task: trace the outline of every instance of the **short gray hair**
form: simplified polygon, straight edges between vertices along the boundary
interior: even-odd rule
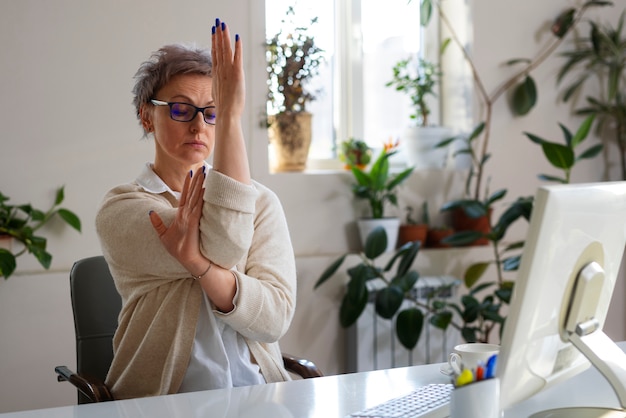
[[[212,62],[210,50],[181,44],[170,44],[162,47],[157,51],[152,54],[149,60],[142,63],[135,75],[135,84],[133,90],[133,103],[135,107],[138,119],[140,116],[140,110],[143,105],[149,103],[156,93],[159,90],[169,82],[174,76],[182,74],[197,74],[211,76],[212,72]]]

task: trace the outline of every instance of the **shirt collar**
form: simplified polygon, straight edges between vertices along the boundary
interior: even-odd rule
[[[136,180],[137,184],[143,188],[146,191],[154,194],[169,193],[178,200],[180,199],[181,193],[172,190],[152,169],[152,163],[147,162]],[[205,161],[206,172],[211,167]]]

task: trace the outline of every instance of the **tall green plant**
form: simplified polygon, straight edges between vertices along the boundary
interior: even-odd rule
[[[626,34],[623,33],[626,10],[621,15],[616,27],[598,25],[594,20],[589,22],[590,26],[589,35],[576,41],[573,49],[567,51],[562,54],[566,59],[557,77],[557,83],[561,84],[570,75],[575,79],[566,85],[563,95],[563,102],[571,101],[588,81],[593,80],[597,81],[598,90],[586,90],[593,92],[586,95],[586,106],[579,108],[576,112],[583,115],[596,115],[598,120],[598,129],[601,133],[605,129],[613,134],[612,141],[618,146],[622,181],[626,179]]]
[[[13,205],[8,204],[9,198],[0,192],[0,235],[6,235],[23,244],[23,248],[16,253],[0,247],[0,275],[6,279],[13,274],[16,267],[16,258],[27,252],[32,254],[46,270],[50,267],[52,256],[47,250],[47,238],[34,234],[57,215],[66,223],[80,232],[81,228],[80,219],[70,210],[59,207],[64,199],[64,186],[56,190],[56,196],[53,204],[46,212],[35,208],[31,204]]]
[[[510,98],[509,107],[513,114],[519,116],[527,114],[536,104],[539,93],[536,83],[531,73],[548,58],[561,43],[565,37],[580,20],[588,9],[593,6],[603,6],[613,4],[607,1],[593,0],[587,1],[581,6],[577,8],[570,8],[560,13],[553,22],[551,29],[552,37],[540,50],[534,58],[516,58],[506,61],[507,66],[521,67],[514,75],[503,81],[492,93],[488,93],[471,55],[461,40],[441,6],[440,0],[420,0],[421,10],[421,25],[428,25],[435,8],[443,24],[451,34],[451,42],[455,43],[460,50],[472,74],[479,100],[482,104],[484,116],[469,136],[462,135],[440,142],[439,147],[447,146],[454,141],[462,141],[465,145],[457,153],[465,154],[472,153],[472,165],[469,171],[466,183],[466,197],[480,201],[482,196],[489,194],[488,189],[483,186],[485,164],[491,156],[489,149],[489,143],[491,135],[492,117],[493,108],[507,92]]]

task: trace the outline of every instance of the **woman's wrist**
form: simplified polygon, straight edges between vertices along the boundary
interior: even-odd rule
[[[211,268],[212,268],[213,264],[210,260],[209,263],[209,264],[205,271],[198,275],[197,276],[192,273],[191,272],[191,277],[196,280],[199,280],[207,274]]]

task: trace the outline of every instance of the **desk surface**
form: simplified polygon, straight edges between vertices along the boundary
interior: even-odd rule
[[[277,418],[340,417],[409,392],[416,387],[430,383],[445,383],[449,379],[440,373],[440,364],[375,371],[237,388],[154,397],[120,401],[0,414],[0,418],[145,418],[234,417]],[[544,391],[506,411],[504,418],[526,418],[531,414],[545,409],[569,406],[600,406],[618,408],[619,402],[608,382],[593,367],[581,374]],[[626,347],[622,342],[622,350]]]

